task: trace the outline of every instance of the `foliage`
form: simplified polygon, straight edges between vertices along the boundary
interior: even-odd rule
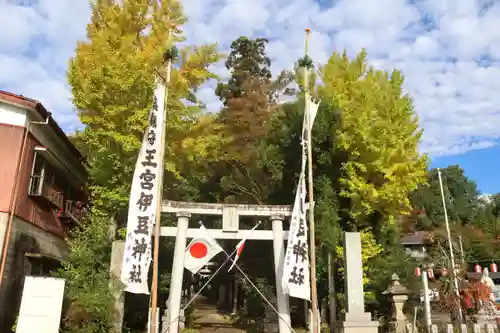
[[[345,231],[358,231],[362,233],[364,281],[370,300],[387,307],[379,295],[387,287],[392,273],[396,271],[407,285],[414,286],[413,269],[416,263],[408,259],[404,249],[398,244],[401,230],[407,224],[413,224],[412,230],[431,230],[442,240],[443,212],[436,170],[427,171],[427,157],[417,151],[422,132],[410,97],[402,92],[403,76],[399,71],[388,72],[374,69],[367,64],[365,51],[350,60],[345,53],[336,53],[315,73],[312,59],[306,56],[297,62],[294,73],[283,71],[274,81],[271,74],[271,62],[266,53],[267,39],[241,37],[233,42],[225,64],[231,76],[227,82],[219,82],[215,93],[224,105],[218,114],[203,114],[204,104],[196,98],[196,90],[208,80],[217,78],[208,68],[221,59],[215,44],[177,48],[182,38],[180,27],[185,21],[179,2],[172,0],[154,2],[136,1],[98,1],[94,3],[92,20],[88,27],[88,40],[78,44],[68,75],[79,117],[87,127],[74,138],[77,144],[88,157],[92,182],[93,203],[104,216],[112,211],[126,207],[132,172],[153,94],[155,73],[165,76],[163,62],[165,50],[178,50],[169,87],[165,187],[170,199],[240,203],[289,204],[293,201],[300,165],[304,94],[298,93],[296,101],[280,104],[278,99],[294,78],[302,92],[307,74],[310,94],[321,102],[313,131],[313,164],[319,285],[326,285],[327,253],[336,253],[335,268],[339,268],[343,257],[341,235]],[[499,249],[495,238],[500,235],[500,196],[494,196],[491,204],[479,200],[477,186],[466,178],[461,167],[454,166],[442,170],[449,215],[454,232],[462,234],[468,258],[494,255]],[[252,268],[249,275],[263,288],[272,280],[272,263],[266,256],[270,249],[258,246],[241,259],[241,266]],[[246,295],[257,315],[263,310],[261,298],[251,289],[246,289]],[[90,300],[81,301],[75,295],[75,304],[91,305]],[[342,291],[341,279],[337,279],[336,291]],[[412,209],[421,210],[426,214],[410,214]],[[162,282],[163,292],[168,290],[167,282]],[[101,312],[107,303],[98,303]],[[327,291],[322,289],[320,297],[326,297]],[[481,244],[481,237],[487,240],[487,245]],[[241,224],[254,224],[247,219]],[[102,313],[90,313],[97,318]]]
[[[77,43],[75,55],[69,64],[68,79],[72,89],[74,106],[85,129],[77,133],[73,139],[88,161],[93,214],[85,226],[85,233],[76,233],[70,247],[71,254],[61,274],[72,281],[68,286],[68,294],[70,305],[65,321],[67,331],[90,332],[107,331],[113,311],[110,307],[109,262],[110,240],[102,238],[102,231],[110,222],[109,217],[126,209],[130,187],[130,182],[152,101],[155,78],[166,78],[164,57],[173,58],[167,104],[167,137],[164,187],[172,198],[192,198],[198,195],[197,184],[203,182],[206,175],[206,162],[215,161],[223,138],[218,134],[213,115],[203,113],[204,104],[196,98],[196,89],[210,79],[217,78],[207,67],[222,58],[215,44],[175,47],[183,39],[180,27],[185,21],[179,0],[148,1],[140,0],[121,1],[107,0],[92,1],[92,17],[87,29],[87,40]],[[189,169],[189,184],[186,178]]]
[[[215,92],[226,107],[231,99],[243,97],[246,93],[244,87],[250,79],[257,81],[256,84],[268,84],[271,80],[271,73],[270,68],[271,62],[265,53],[265,47],[269,40],[262,38],[258,38],[254,40],[245,37],[241,37],[231,43],[231,52],[225,63],[226,69],[230,72],[231,77],[227,83],[219,83]]]
[[[313,165],[315,198],[316,202],[315,219],[317,229],[318,285],[326,285],[327,253],[341,247],[341,232],[356,230],[363,232],[365,245],[370,245],[365,260],[366,281],[371,293],[379,293],[386,288],[392,272],[387,270],[388,262],[382,259],[377,261],[379,255],[397,259],[398,264],[391,268],[408,269],[407,256],[400,247],[394,247],[399,240],[399,228],[395,223],[397,217],[409,210],[409,194],[421,183],[425,181],[426,171],[426,157],[418,154],[417,145],[421,133],[409,97],[401,95],[402,76],[396,72],[391,76],[371,69],[360,70],[364,65],[364,53],[351,62],[347,57],[334,54],[327,65],[322,67],[319,73],[324,85],[311,87],[311,94],[321,100],[313,132]],[[297,101],[281,105],[271,116],[255,162],[258,167],[257,172],[247,174],[254,187],[259,189],[261,201],[271,204],[290,204],[293,200],[300,168],[300,135],[303,123],[303,94],[299,94]],[[296,66],[296,79],[300,87],[305,75],[313,76],[313,72],[307,73]],[[343,255],[337,256],[336,271],[341,264]],[[336,279],[338,292],[343,289],[340,279]],[[321,297],[326,297],[326,288],[320,288]],[[365,119],[366,124],[360,125],[357,118]],[[372,124],[376,125],[375,130],[369,129]],[[242,195],[239,200],[246,200]],[[371,280],[372,276],[379,281]]]
[[[313,61],[310,57],[306,55],[298,61],[298,66],[301,67],[310,69],[314,67]]]
[[[361,232],[362,259],[363,265],[363,282],[366,286],[370,281],[367,275],[368,267],[369,269],[368,263],[379,255],[383,250],[382,246],[376,243],[372,233],[368,229]],[[339,259],[344,257],[344,246],[336,246],[336,254]],[[339,270],[344,275],[344,267]]]
[[[109,330],[113,312],[114,298],[113,291],[115,283],[109,280],[109,266],[111,254],[111,241],[109,235],[109,219],[94,211],[85,223],[85,228],[75,230],[68,242],[69,250],[69,256],[63,263],[62,269],[57,272],[58,277],[66,279],[66,296],[69,306],[64,315],[62,332],[99,333]]]
[[[464,174],[463,169],[457,165],[453,165],[441,170],[442,180],[449,220],[453,223],[458,223],[464,225],[474,223],[474,219],[481,213],[481,204],[476,184],[468,179]],[[423,223],[419,228],[434,228],[442,226],[444,221],[444,215],[441,192],[438,176],[437,169],[433,169],[429,172],[427,184],[416,190],[412,195],[413,208],[425,211],[426,220],[418,221]]]
[[[408,194],[425,181],[427,158],[419,154],[418,145],[422,132],[418,127],[418,119],[413,109],[411,98],[402,94],[403,75],[397,70],[389,73],[374,69],[366,64],[366,53],[362,52],[351,62],[345,54],[333,54],[326,65],[321,67],[320,76],[324,85],[318,88],[322,102],[331,106],[332,110],[339,110],[340,118],[335,130],[334,150],[343,155],[339,180],[339,191],[340,215],[346,220],[348,229],[356,229],[370,226],[374,227],[376,232],[386,223],[393,223],[396,216],[408,212],[410,205]]]
[[[231,76],[227,83],[219,83],[216,92],[224,105],[218,116],[217,122],[221,127],[220,133],[228,140],[222,148],[224,156],[223,163],[216,164],[213,168],[212,182],[219,185],[214,188],[218,199],[227,202],[243,202],[264,203],[271,190],[269,184],[259,181],[263,179],[267,179],[274,168],[273,162],[269,162],[268,156],[269,151],[263,142],[271,126],[273,114],[278,110],[277,97],[294,77],[291,73],[283,71],[276,80],[271,80],[270,61],[265,52],[266,39],[249,39],[245,37],[241,37],[232,43],[230,53],[226,62],[226,68],[230,71]]]
[[[480,199],[480,194],[475,183],[466,177],[462,168],[458,164],[441,169],[443,188],[448,217],[453,236],[452,242],[458,258],[460,247],[457,235],[462,237],[462,245],[466,261],[486,261],[490,258],[497,258],[500,253],[500,244],[498,240],[500,233],[500,222],[495,213],[496,206],[495,195],[490,202]],[[428,182],[412,193],[411,198],[413,207],[420,213],[411,220],[408,227],[411,230],[426,230],[432,233],[434,241],[434,246],[430,247],[428,253],[436,264],[448,266],[448,240],[444,222],[445,220],[441,192],[438,176],[437,169],[431,169],[428,174]]]
[[[490,203],[492,211],[492,213],[496,218],[500,217],[500,193],[499,193],[492,195],[490,198]]]
[[[12,332],[16,332],[17,331],[17,327],[19,316],[20,315],[17,315],[15,320],[14,324],[11,329]]]
[[[87,29],[88,40],[78,43],[75,56],[70,63],[68,77],[72,87],[73,101],[81,121],[86,125],[85,130],[77,134],[80,149],[87,155],[92,183],[93,203],[107,210],[126,207],[130,182],[148,113],[151,107],[155,73],[165,77],[163,62],[164,52],[183,39],[179,27],[185,21],[179,1],[165,0],[158,2],[135,0],[126,2],[112,1],[98,1],[93,4],[93,15]],[[179,50],[179,56],[171,71],[171,82],[169,86],[167,125],[168,141],[166,156],[175,158],[167,158],[165,167],[168,190],[182,182],[184,170],[193,165],[196,170],[202,160],[215,158],[220,139],[212,129],[213,116],[200,114],[201,102],[196,99],[195,90],[208,79],[217,77],[207,69],[210,64],[217,62],[221,57],[213,43],[197,47],[187,46]]]

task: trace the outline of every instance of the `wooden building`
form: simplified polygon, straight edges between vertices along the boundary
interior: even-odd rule
[[[0,291],[0,332],[9,332],[18,313],[24,280],[26,275],[47,275],[58,266],[67,253],[65,238],[71,229],[82,223],[86,209],[87,196],[85,191],[87,178],[83,157],[40,102],[32,99],[0,90],[0,243],[3,251],[8,246],[6,256],[2,257],[5,264]],[[9,223],[12,227],[8,233]]]

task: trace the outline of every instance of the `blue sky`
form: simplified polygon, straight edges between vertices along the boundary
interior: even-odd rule
[[[486,149],[480,149],[457,155],[453,155],[436,157],[432,159],[431,167],[438,167],[443,168],[449,165],[457,164],[464,168],[466,176],[476,182],[482,194],[492,194],[500,192],[500,182],[498,173],[500,161],[500,146],[497,145]]]
[[[432,166],[461,165],[471,179],[475,180],[484,193],[500,192],[500,180],[496,178],[495,167],[499,162],[500,115],[500,1],[490,0],[219,0],[190,0],[183,0],[188,22],[184,29],[188,43],[218,42],[223,50],[228,50],[231,41],[242,35],[269,38],[268,53],[273,62],[273,72],[292,67],[294,62],[303,52],[303,32],[306,27],[312,28],[311,55],[318,64],[324,63],[332,52],[346,50],[350,56],[355,54],[366,47],[371,64],[380,69],[398,68],[405,73],[405,91],[412,95],[424,134],[421,149],[432,157]],[[53,112],[55,118],[66,131],[73,131],[81,126],[71,104],[71,92],[66,81],[65,71],[77,41],[85,38],[85,30],[90,14],[88,0],[0,0],[0,88],[38,99]],[[219,103],[213,93],[214,81],[199,91],[199,96],[211,110],[217,110]],[[213,69],[222,76],[227,75],[221,62]]]

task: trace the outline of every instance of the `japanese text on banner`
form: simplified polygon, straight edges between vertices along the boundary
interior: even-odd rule
[[[162,171],[160,167],[163,162],[163,148],[161,144],[164,133],[164,123],[165,119],[164,110],[165,87],[159,82],[154,93],[153,105],[149,115],[149,121],[139,153],[133,176],[130,194],[127,227],[127,232],[121,276],[121,280],[126,286],[126,291],[137,294],[149,294],[148,275],[152,254],[151,239],[153,235],[153,226],[156,219],[157,205],[161,204],[158,195],[159,182],[162,177],[158,174]]]
[[[285,258],[282,282],[284,291],[292,297],[301,298],[306,300],[310,300],[310,270],[309,259],[308,236],[308,231],[306,219],[306,209],[305,204],[306,194],[305,171],[307,159],[307,131],[310,131],[318,110],[318,104],[308,99],[306,102],[306,107],[304,117],[304,124],[302,134],[302,157],[301,170],[292,212],[288,242]],[[309,117],[309,123],[307,123],[307,114]]]

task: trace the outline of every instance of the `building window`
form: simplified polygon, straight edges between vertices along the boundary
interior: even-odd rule
[[[59,210],[61,212],[68,210],[74,210],[72,202],[82,200],[83,196],[81,192],[72,187],[72,186],[61,170],[53,166],[50,162],[51,156],[45,156],[46,152],[39,151],[35,151],[29,187],[29,194],[33,199],[38,201],[42,205],[48,205]]]
[[[29,192],[30,195],[41,195],[43,188],[43,182],[45,171],[46,166],[46,162],[44,158],[37,152],[35,152],[33,165],[31,177],[30,181]]]
[[[64,195],[63,190],[54,185],[54,181],[56,176],[56,171],[41,154],[40,152],[35,152],[29,188],[29,194],[32,198],[43,201],[51,206],[54,206],[60,209],[63,208],[64,202]]]

